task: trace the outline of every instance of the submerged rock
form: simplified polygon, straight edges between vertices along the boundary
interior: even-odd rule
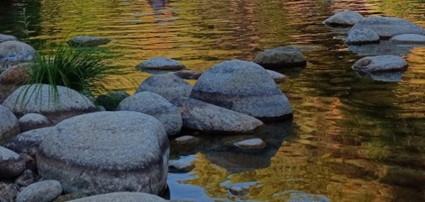
[[[323,21],[324,24],[332,26],[352,26],[364,18],[362,15],[357,12],[353,11],[346,10],[344,11],[338,12],[336,13],[332,16]]]
[[[0,34],[0,43],[8,41],[18,41],[18,40],[15,36],[3,34]]]
[[[20,129],[18,120],[12,112],[7,108],[0,104],[0,145],[2,145],[12,138],[20,132]]]
[[[235,146],[241,149],[246,150],[254,150],[263,149],[266,145],[266,144],[262,139],[258,138],[251,138],[253,139],[249,139],[234,143],[234,147]]]
[[[374,43],[378,43],[380,40],[380,36],[374,31],[370,29],[366,28],[360,28],[362,29],[357,29],[349,32],[349,34],[346,40],[346,43],[349,44],[361,44]]]
[[[23,116],[18,120],[20,125],[21,131],[22,132],[23,132],[39,128],[47,127],[52,125],[51,121],[46,117],[43,115],[35,113],[28,113]]]
[[[1,73],[10,67],[17,64],[31,61],[35,56],[36,54],[36,50],[32,47],[29,45],[22,42],[16,41],[5,41],[7,42],[0,43],[0,73]]]
[[[408,44],[421,45],[425,45],[425,35],[411,34],[403,34],[401,35],[397,35],[391,38],[390,40],[392,43],[401,44]]]
[[[185,97],[189,97],[190,93],[191,93],[192,87],[189,83],[173,74],[169,73],[170,74],[163,74],[153,75],[148,78],[142,82],[136,91],[138,93],[144,91],[149,91],[160,95],[170,101],[177,98]]]
[[[168,167],[169,149],[168,137],[162,124],[153,117],[139,112],[120,111],[118,112],[98,112],[78,116],[62,121],[52,129],[52,134],[45,137],[39,149],[37,156],[37,163],[39,174],[45,179],[53,179],[61,182],[65,192],[69,193],[78,192],[89,194],[96,194],[121,191],[146,192],[156,194],[160,193],[166,185]]]
[[[244,133],[252,131],[263,124],[261,121],[250,116],[206,103],[198,100],[188,98],[184,99],[175,100],[174,103],[179,107],[183,120],[183,127],[189,129],[194,130],[198,130],[207,132],[222,133]]]
[[[191,144],[195,144],[199,142],[201,140],[197,137],[189,135],[184,135],[186,136],[177,137],[179,138],[174,139],[174,142],[181,145]]]
[[[376,43],[360,44],[352,45],[354,44],[349,44],[348,46],[349,50],[361,56],[367,56],[386,55],[404,55],[409,54],[414,46],[415,45],[405,44],[400,44],[392,43],[391,41],[387,40],[380,40],[380,41]]]
[[[103,45],[108,44],[111,40],[108,39],[103,37],[89,36],[76,36],[68,42],[70,45],[75,46],[80,46],[95,47],[101,45]]]
[[[300,50],[298,48],[290,46],[283,46],[285,47],[280,47],[266,50],[260,53],[255,57],[254,62],[266,68],[280,68],[291,67],[304,66],[306,65],[306,61],[304,56]]]
[[[44,180],[46,181],[41,181],[30,185],[26,187],[17,195],[16,202],[50,202],[61,194],[63,190],[61,185],[59,181],[53,180]]]
[[[117,110],[122,111],[132,111],[144,113],[152,116],[158,119],[165,127],[166,131],[169,136],[177,134],[181,130],[182,126],[182,118],[180,114],[179,109],[164,98],[157,94],[150,92],[146,91],[144,92],[136,93],[136,94],[125,99],[118,106]]]
[[[149,59],[142,62],[136,66],[137,69],[141,71],[146,70],[180,70],[185,69],[185,66],[179,62],[175,60],[169,58],[163,57],[156,57]]]
[[[398,56],[390,55],[384,55],[382,56],[365,57],[357,61],[353,64],[352,68],[357,71],[370,72],[375,72],[396,71],[403,71],[407,69],[408,65],[406,61],[402,58]]]
[[[222,107],[258,118],[266,120],[280,119],[285,118],[292,114],[292,109],[288,99],[280,90],[276,84],[264,68],[255,63],[236,60],[230,60],[218,64],[203,73],[194,86],[191,93],[190,97],[197,99]]]
[[[73,200],[67,202],[164,202],[168,201],[160,197],[146,193],[124,192],[114,192],[116,193],[111,193],[92,196]]]
[[[0,178],[1,180],[6,179],[12,179],[20,175],[25,169],[25,164],[26,166],[24,159],[22,158],[16,153],[4,147],[0,146]]]
[[[25,85],[20,87],[15,91],[4,101],[3,105],[9,108],[13,112],[19,116],[29,113],[38,113],[43,115],[50,119],[54,123],[56,123],[67,118],[89,112],[95,111],[96,109],[93,103],[86,97],[76,91],[66,87],[61,86],[57,86],[57,94],[54,89],[53,86],[45,84],[34,84],[32,85]]]

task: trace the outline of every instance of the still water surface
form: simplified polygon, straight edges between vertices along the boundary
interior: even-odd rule
[[[296,196],[307,197],[301,194],[314,194],[317,199],[336,201],[425,201],[425,47],[416,48],[404,56],[410,65],[400,82],[390,83],[369,80],[361,77],[351,70],[351,65],[361,57],[351,52],[343,42],[346,30],[326,27],[320,23],[336,11],[347,9],[355,10],[365,15],[395,16],[407,19],[425,27],[425,1],[421,0],[216,0],[172,0],[168,2],[140,0],[71,0],[65,1],[43,0],[6,0],[0,2],[0,32],[23,37],[18,21],[22,20],[22,10],[26,7],[26,13],[30,18],[30,41],[39,49],[45,49],[49,44],[64,41],[78,35],[104,36],[114,41],[106,47],[118,57],[111,62],[129,70],[131,82],[122,81],[111,85],[111,89],[134,90],[139,82],[150,75],[136,71],[134,67],[141,61],[156,56],[166,56],[179,60],[190,69],[205,70],[215,64],[228,59],[252,60],[258,50],[285,45],[294,45],[300,47],[308,60],[307,68],[283,70],[289,79],[279,86],[292,103],[294,114],[293,122],[270,124],[255,134],[243,137],[231,137],[201,138],[201,142],[195,147],[172,145],[172,158],[182,158],[195,161],[195,169],[189,173],[168,175],[172,199],[182,199],[198,201],[285,201]],[[259,153],[248,154],[241,151],[235,151],[225,145],[247,137],[262,137],[269,145]],[[236,196],[229,193],[227,187],[237,185],[248,189],[248,195]]]

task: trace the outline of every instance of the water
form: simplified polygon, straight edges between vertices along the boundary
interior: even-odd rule
[[[30,41],[39,49],[47,49],[51,43],[58,43],[79,35],[106,36],[114,41],[106,47],[117,56],[113,63],[129,70],[131,81],[124,79],[117,84],[111,84],[111,89],[124,89],[133,92],[139,82],[150,75],[136,71],[134,67],[142,60],[161,55],[177,59],[191,69],[204,70],[217,63],[229,59],[252,60],[259,50],[284,45],[295,45],[301,48],[308,61],[307,68],[282,71],[289,76],[287,81],[279,86],[293,104],[294,116],[292,122],[272,124],[256,134],[245,136],[208,138],[201,136],[201,143],[192,148],[172,146],[172,158],[194,158],[195,168],[191,173],[168,175],[172,199],[182,199],[198,201],[284,201],[300,197],[312,197],[321,201],[425,201],[425,47],[417,47],[405,56],[410,66],[398,82],[380,82],[361,77],[351,70],[351,65],[361,57],[351,52],[343,42],[346,30],[328,28],[320,23],[337,10],[350,9],[358,11],[365,15],[381,15],[405,18],[425,27],[425,2],[421,0],[279,0],[172,0],[163,4],[156,1],[110,0],[76,0],[64,1],[42,0],[7,0],[0,3],[0,33],[7,33],[23,37],[18,21],[22,20],[22,9],[26,7],[26,12],[30,19]],[[262,152],[249,154],[232,150],[228,145],[237,140],[250,137],[262,137],[269,145]],[[248,189],[248,195],[236,196],[229,193],[227,187],[237,185]]]

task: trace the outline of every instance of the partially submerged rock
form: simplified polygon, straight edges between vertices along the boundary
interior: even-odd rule
[[[136,91],[136,93],[145,91],[149,91],[160,95],[170,101],[177,98],[187,97],[191,94],[192,87],[189,83],[173,74],[169,73],[170,74],[163,74],[153,75],[148,78],[142,82]]]
[[[403,71],[407,69],[408,65],[406,61],[402,58],[398,56],[390,55],[385,55],[381,56],[377,56],[367,57],[361,59],[357,61],[353,64],[352,68],[357,71],[370,72],[375,72],[396,71]]]
[[[425,45],[425,35],[411,34],[403,34],[401,35],[397,35],[391,38],[390,40],[392,43],[401,44],[406,44],[421,45]]]
[[[104,45],[109,43],[111,40],[104,37],[88,36],[76,36],[68,42],[70,45],[75,46],[80,46],[95,47],[100,45]]]
[[[338,12],[336,13],[332,16],[323,21],[324,24],[332,26],[352,26],[358,22],[363,19],[363,17],[360,13],[353,11],[346,10],[344,11]]]
[[[362,44],[375,43],[379,43],[380,39],[380,37],[376,32],[371,29],[365,28],[361,28],[349,32],[349,34],[346,40],[346,43],[349,44]]]
[[[20,132],[20,129],[18,120],[12,112],[7,108],[0,104],[0,145],[2,145],[12,138]]]
[[[61,185],[60,182],[53,180],[47,180],[43,181],[37,182],[26,187],[17,195],[16,202],[50,202],[61,194],[63,190]]]
[[[116,193],[111,193],[92,196],[73,200],[67,202],[164,202],[168,201],[160,197],[146,193],[130,192],[114,192]]]
[[[254,130],[263,124],[261,121],[250,116],[206,103],[195,99],[186,98],[173,101],[179,107],[183,120],[183,127],[188,129],[208,132],[221,133],[245,133],[250,132]]]
[[[54,123],[56,123],[67,118],[89,112],[95,111],[96,109],[93,103],[86,97],[74,90],[61,86],[57,86],[57,93],[52,86],[45,84],[34,84],[32,85],[25,85],[20,87],[15,91],[4,101],[3,105],[19,116],[29,113],[37,113],[42,114],[50,119]]]
[[[158,119],[165,127],[166,131],[169,136],[177,134],[181,130],[182,124],[182,118],[178,108],[172,104],[167,100],[161,96],[157,94],[150,92],[146,91],[144,92],[136,93],[136,94],[125,99],[118,106],[117,110],[122,111],[132,111],[144,113],[152,116]]]
[[[137,69],[142,71],[145,70],[180,70],[185,69],[185,66],[179,62],[173,59],[164,57],[155,57],[150,59],[149,59],[142,62],[136,66]]]
[[[146,192],[156,194],[160,193],[166,185],[168,167],[169,149],[168,137],[162,124],[154,117],[138,112],[122,111],[118,112],[98,112],[78,116],[62,121],[53,128],[52,134],[45,137],[39,149],[37,156],[37,163],[39,174],[45,179],[53,179],[61,182],[65,192],[69,193],[78,192],[89,194],[96,194],[121,191]]]
[[[276,68],[295,67],[304,66],[306,65],[306,61],[304,56],[300,50],[298,48],[290,46],[282,46],[284,47],[279,47],[271,49],[266,50],[260,53],[255,57],[254,62],[266,68]]]
[[[222,107],[258,118],[265,120],[269,120],[286,118],[292,114],[292,109],[288,99],[280,90],[276,84],[264,68],[255,63],[236,60],[230,60],[218,64],[203,73],[194,86],[191,93],[190,97],[197,99]]]
[[[258,138],[251,138],[253,139],[249,139],[241,141],[234,143],[234,147],[235,146],[243,150],[254,150],[263,149],[266,145],[266,144],[262,139]]]

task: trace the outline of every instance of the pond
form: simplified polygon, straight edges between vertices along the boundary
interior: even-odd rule
[[[103,36],[113,40],[107,47],[117,57],[111,62],[131,72],[126,79],[119,78],[117,82],[110,84],[110,89],[120,89],[133,92],[139,83],[151,74],[136,71],[135,67],[140,61],[157,56],[165,56],[178,60],[191,69],[203,71],[215,64],[228,59],[252,60],[259,50],[286,45],[294,45],[302,50],[308,61],[306,68],[283,70],[288,79],[279,86],[291,101],[294,112],[294,118],[286,122],[270,124],[255,134],[231,137],[200,135],[200,143],[190,148],[172,143],[171,158],[194,162],[195,167],[191,172],[169,174],[168,182],[172,200],[215,201],[285,201],[296,198],[315,198],[321,201],[425,201],[425,47],[417,47],[404,56],[410,66],[399,82],[380,82],[361,77],[351,69],[351,65],[362,57],[350,51],[343,40],[348,30],[326,27],[321,22],[337,11],[348,9],[355,10],[366,16],[376,15],[400,17],[425,27],[425,1],[421,0],[211,0],[73,0],[65,1],[43,0],[1,0],[0,15],[0,33],[9,34],[24,38],[23,29],[19,22],[23,20],[23,8],[29,19],[29,39],[38,50],[48,49],[51,43],[58,43],[79,35]],[[262,137],[269,145],[259,153],[249,154],[229,149],[224,145],[249,137]],[[247,194],[235,195],[227,190],[232,186],[238,186],[246,189]]]

